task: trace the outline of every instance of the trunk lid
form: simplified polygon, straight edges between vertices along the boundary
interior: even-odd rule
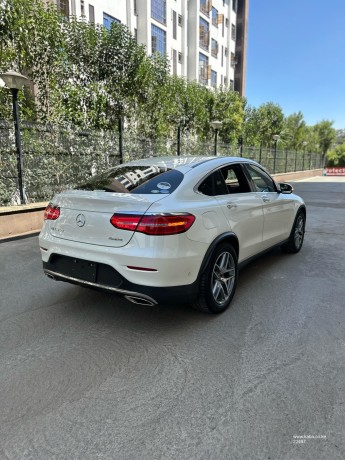
[[[125,193],[112,193],[100,191],[85,191],[75,190],[56,195],[52,201],[53,204],[60,207],[60,215],[58,219],[46,221],[50,227],[50,232],[54,237],[72,241],[96,245],[112,247],[121,247],[126,245],[131,239],[134,232],[115,228],[110,222],[112,215],[116,212],[122,212],[138,214],[144,214],[154,202],[159,201],[166,196],[150,194],[144,195]]]

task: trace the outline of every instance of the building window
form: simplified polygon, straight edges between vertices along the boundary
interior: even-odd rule
[[[173,39],[177,39],[177,15],[176,11],[173,11]]]
[[[60,12],[64,15],[68,17],[69,15],[69,0],[57,0],[57,7]]]
[[[200,35],[199,42],[199,46],[205,49],[206,50],[208,50],[209,46],[209,23],[205,20],[202,18],[200,18],[199,29]]]
[[[211,86],[213,87],[217,87],[217,72],[213,70],[211,70]]]
[[[137,6],[137,0],[133,0],[134,11],[134,15],[138,15]]]
[[[163,55],[167,54],[166,53],[166,32],[153,24],[151,26],[151,38],[152,54],[156,52],[158,52]]]
[[[200,9],[205,15],[209,15],[210,12],[212,8],[212,0],[200,0]]]
[[[151,14],[152,18],[164,24],[166,24],[166,0],[152,0],[151,3]]]
[[[80,4],[81,6],[81,16],[85,16],[85,7],[84,0],[81,0]]]
[[[211,54],[212,56],[217,58],[218,54],[218,42],[214,39],[212,37],[211,42]]]
[[[232,7],[233,11],[237,13],[238,4],[238,0],[233,0],[232,3]]]
[[[182,15],[179,14],[178,17],[178,25],[181,26],[183,25],[183,20]]]
[[[234,80],[230,80],[230,90],[232,90],[233,92],[234,88]]]
[[[182,63],[182,61],[183,57],[181,52],[179,52],[178,55],[178,61],[181,65]]]
[[[236,27],[233,23],[231,26],[231,39],[235,41],[236,39]]]
[[[236,57],[234,53],[231,53],[231,65],[230,63],[231,67],[232,67],[234,68],[236,64]]]
[[[228,84],[228,78],[226,77],[224,77],[224,86],[227,86]]]
[[[225,26],[228,27],[229,25],[229,20],[227,17],[225,21]]]
[[[199,82],[205,85],[207,85],[208,79],[208,74],[209,68],[208,61],[208,57],[201,53],[199,53]]]
[[[116,23],[118,24],[122,22],[116,18],[113,17],[104,12],[103,13],[103,23],[104,27],[108,30],[112,29],[111,28],[112,23]]]
[[[229,56],[228,55],[228,49],[226,46],[224,52],[225,57]]]
[[[224,62],[223,63],[224,57],[224,47],[222,44],[221,62],[221,66],[223,66]]]
[[[89,5],[89,22],[93,24],[95,23],[95,15],[94,6],[90,4]]]
[[[218,27],[218,10],[216,8],[212,7],[212,24],[217,27]]]

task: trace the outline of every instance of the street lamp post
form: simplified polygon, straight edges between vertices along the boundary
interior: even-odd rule
[[[181,127],[179,124],[177,132],[177,156],[180,156],[181,154]]]
[[[211,127],[214,129],[215,133],[214,153],[215,156],[217,156],[217,145],[218,131],[222,126],[222,122],[216,120],[211,122]]]
[[[20,197],[21,204],[26,204],[26,198],[24,192],[23,176],[22,153],[21,145],[20,128],[19,118],[18,101],[18,92],[22,87],[23,85],[27,84],[28,80],[26,77],[14,71],[8,71],[8,72],[0,74],[0,77],[4,82],[8,89],[9,88],[12,94],[13,104],[13,116],[15,132],[16,153],[17,159],[18,182]]]
[[[120,115],[118,119],[118,124],[119,142],[119,161],[121,165],[123,162],[123,119],[121,115]]]
[[[276,170],[276,165],[277,149],[277,143],[280,137],[278,134],[274,134],[276,135],[273,135],[273,139],[275,142],[274,156],[273,173],[274,174]]]

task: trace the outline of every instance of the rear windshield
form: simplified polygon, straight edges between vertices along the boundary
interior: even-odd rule
[[[161,165],[143,166],[132,166],[122,166],[113,168],[107,172],[92,177],[87,182],[74,188],[81,190],[97,190],[109,192],[143,194],[170,194],[176,189],[183,179],[183,174],[179,171],[175,169],[169,169]]]

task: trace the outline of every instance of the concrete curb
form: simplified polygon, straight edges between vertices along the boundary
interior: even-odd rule
[[[0,242],[28,236],[39,233],[42,227],[44,210],[48,203],[47,202],[35,203],[22,206],[0,207]],[[303,171],[273,175],[277,183],[278,182],[285,182],[308,178],[322,175],[322,169],[315,169],[317,170]]]

